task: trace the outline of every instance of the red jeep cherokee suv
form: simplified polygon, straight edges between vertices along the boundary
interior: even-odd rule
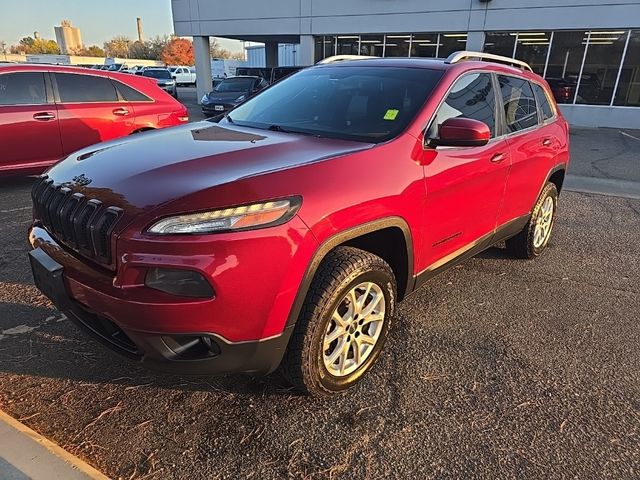
[[[155,80],[131,75],[73,67],[31,64],[25,65],[8,64],[0,66],[0,144],[2,148],[0,159],[0,174],[28,174],[39,173],[73,152],[90,145],[147,130],[185,124],[188,120],[186,108],[157,87]]]
[[[281,364],[284,375],[303,392],[326,395],[347,389],[369,370],[379,355],[393,320],[396,303],[438,273],[500,241],[518,258],[534,258],[544,251],[553,228],[558,199],[569,160],[568,128],[544,80],[516,59],[490,57],[511,64],[473,60],[486,54],[459,52],[446,60],[385,58],[333,63],[308,68],[270,87],[238,107],[218,123],[203,122],[98,145],[75,153],[44,174],[33,186],[34,222],[29,234],[35,284],[78,326],[112,349],[145,364],[178,373],[271,372]]]

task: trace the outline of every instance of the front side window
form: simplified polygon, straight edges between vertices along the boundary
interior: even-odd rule
[[[96,76],[65,73],[55,73],[55,77],[61,102],[66,103],[72,102],[77,103],[116,102],[118,101],[117,93],[109,78]]]
[[[506,127],[509,133],[515,132],[538,125],[538,115],[535,98],[530,83],[526,80],[515,77],[503,75],[498,75],[498,80],[500,85],[502,101],[505,115]]]
[[[469,118],[483,122],[488,125],[493,139],[496,135],[496,120],[495,97],[491,75],[486,73],[465,74],[455,82],[446,99],[437,112],[432,128],[439,127],[446,120],[453,118]],[[437,131],[432,131],[429,135],[437,135]]]
[[[540,109],[543,121],[553,118],[555,114],[548,96],[544,88],[539,85],[534,83],[533,86],[539,108]]]
[[[325,137],[376,143],[394,138],[406,128],[420,110],[442,76],[442,71],[415,68],[377,67],[334,65],[306,69],[284,79],[233,110],[228,117],[234,123],[250,127],[303,133]]]
[[[40,72],[14,72],[0,75],[0,105],[22,105],[47,104],[44,74]]]

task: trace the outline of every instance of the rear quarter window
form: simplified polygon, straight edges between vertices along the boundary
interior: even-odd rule
[[[543,121],[551,119],[555,116],[555,112],[552,106],[548,95],[543,87],[537,84],[532,83],[533,89],[535,93],[537,100],[538,105]]]
[[[153,100],[137,90],[123,83],[116,80],[112,80],[116,88],[119,92],[123,99],[127,101],[134,102],[152,102]]]

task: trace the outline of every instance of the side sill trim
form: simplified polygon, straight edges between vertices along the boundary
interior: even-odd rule
[[[454,266],[474,256],[499,242],[514,236],[522,230],[529,220],[531,214],[527,214],[512,220],[504,224],[474,241],[464,246],[456,251],[432,264],[416,276],[414,292],[432,278]]]

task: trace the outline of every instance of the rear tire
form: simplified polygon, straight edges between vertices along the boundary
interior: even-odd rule
[[[550,238],[555,221],[557,209],[558,193],[555,184],[549,182],[545,186],[532,210],[531,217],[521,232],[506,241],[506,246],[508,251],[517,258],[526,259],[531,259],[541,255],[547,246]]]
[[[330,396],[344,391],[356,384],[375,363],[384,345],[395,310],[396,296],[396,284],[393,272],[384,260],[368,252],[350,247],[337,247],[327,255],[320,265],[310,287],[281,366],[282,374],[298,391],[316,396]]]

